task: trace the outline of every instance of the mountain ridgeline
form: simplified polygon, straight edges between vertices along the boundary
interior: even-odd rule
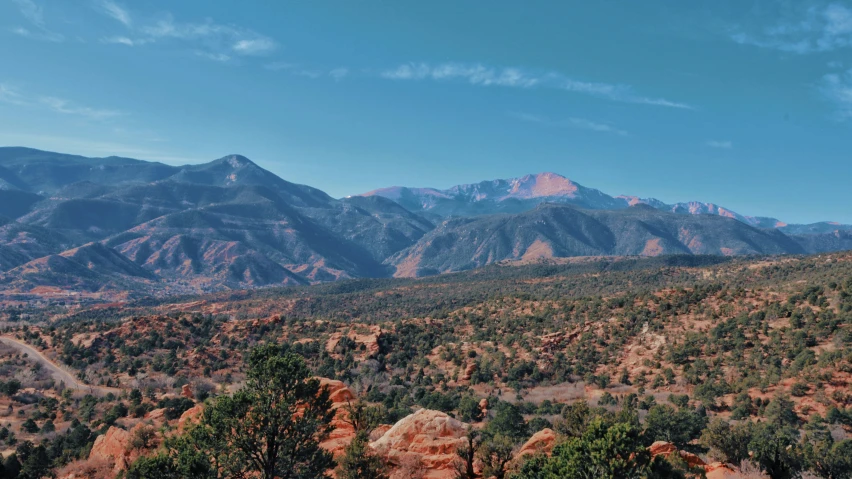
[[[471,269],[506,260],[526,261],[577,256],[799,254],[852,249],[852,227],[830,223],[790,226],[777,219],[744,216],[708,203],[666,204],[657,200],[612,196],[551,173],[458,186],[447,190],[423,188],[389,188],[338,200],[315,188],[288,182],[236,154],[205,164],[179,167],[125,158],[89,158],[21,148],[0,148],[0,291],[10,294],[50,291],[121,292],[131,295],[164,295],[267,286],[307,284],[359,277],[419,276]]]

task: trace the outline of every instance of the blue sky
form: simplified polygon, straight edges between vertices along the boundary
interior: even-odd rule
[[[227,1],[0,0],[0,145],[19,145],[94,156],[120,155],[175,164],[203,162],[232,153],[241,153],[286,179],[318,187],[337,197],[392,185],[447,187],[458,184],[550,170],[607,193],[654,197],[667,201],[713,201],[743,214],[773,216],[792,223],[831,220],[851,223],[852,141],[852,2],[719,0],[714,2],[652,1],[475,2]]]

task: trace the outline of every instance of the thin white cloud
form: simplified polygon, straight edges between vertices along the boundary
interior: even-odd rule
[[[260,37],[259,38],[238,40],[233,46],[233,50],[241,54],[250,55],[263,55],[275,50],[276,47],[275,42],[268,38]]]
[[[608,124],[577,117],[571,117],[560,120],[553,120],[540,115],[525,113],[513,113],[509,115],[523,122],[535,123],[552,127],[580,129],[597,132],[615,134],[621,136],[630,136],[628,132]]]
[[[393,69],[382,72],[384,78],[399,80],[420,80],[428,78],[435,80],[462,80],[474,85],[491,86],[491,85],[527,88],[534,86],[539,83],[539,79],[528,75],[516,68],[496,69],[477,64],[471,65],[450,63],[433,66],[423,63],[417,64],[405,64]]]
[[[195,51],[195,54],[200,57],[208,59],[214,61],[224,63],[230,62],[232,58],[230,55],[223,53],[217,53],[205,51]]]
[[[706,146],[719,149],[733,149],[733,143],[728,140],[710,140],[706,142]]]
[[[23,37],[44,41],[56,42],[60,42],[64,41],[64,35],[54,32],[47,28],[44,18],[43,8],[37,4],[32,0],[11,0],[18,8],[22,16],[31,24],[34,29],[19,27],[12,28],[11,32]]]
[[[143,38],[138,38],[134,39],[124,36],[115,36],[111,37],[101,38],[101,43],[112,44],[119,44],[133,47],[136,46],[140,46],[150,42]]]
[[[229,62],[236,56],[265,56],[277,50],[278,44],[271,38],[249,29],[233,25],[216,23],[211,18],[199,23],[193,22],[178,22],[169,12],[154,22],[146,22],[135,19],[130,11],[110,0],[101,0],[100,11],[122,23],[128,29],[126,34],[102,38],[101,43],[116,44],[132,47],[136,47],[154,43],[171,41],[184,44],[198,56],[219,62]]]
[[[64,99],[53,97],[40,97],[39,103],[58,113],[82,116],[87,118],[99,120],[120,116],[124,114],[116,110],[101,109],[84,106],[76,105],[69,101]]]
[[[21,105],[26,103],[24,99],[20,93],[15,89],[8,85],[0,84],[0,102],[10,104],[17,105]]]
[[[45,26],[43,15],[43,9],[31,0],[12,0],[17,6],[21,14],[31,23],[35,26],[41,27]]]
[[[128,27],[131,27],[133,22],[129,11],[115,2],[110,0],[102,0],[99,5],[105,13],[117,21]]]
[[[0,83],[0,103],[3,103],[32,108],[41,109],[46,109],[61,114],[78,116],[94,120],[103,120],[123,115],[125,114],[117,110],[96,108],[77,104],[68,100],[51,96],[42,96],[26,95],[19,90],[7,84]]]
[[[731,34],[731,39],[737,43],[782,51],[787,53],[804,54],[833,51],[852,47],[852,8],[839,2],[834,2],[817,6],[807,5],[803,1],[795,14],[783,19],[771,26],[758,31],[747,32],[740,29]]]
[[[833,73],[825,75],[822,79],[820,89],[827,99],[834,103],[837,111],[838,117],[842,120],[852,120],[852,68],[844,73]]]
[[[329,76],[336,80],[341,80],[346,77],[349,73],[349,68],[340,67],[334,69],[329,72]]]
[[[381,72],[380,76],[387,79],[419,81],[423,80],[442,81],[461,81],[478,86],[495,86],[524,89],[541,88],[550,88],[605,98],[615,101],[683,109],[695,109],[690,105],[661,98],[654,98],[636,95],[631,87],[627,85],[581,81],[570,78],[556,72],[537,73],[514,67],[495,68],[477,64],[448,63],[436,65],[424,63],[408,63]]]
[[[317,68],[307,68],[295,63],[283,62],[278,61],[265,64],[264,68],[271,71],[285,72],[295,76],[299,76],[314,79],[326,77],[331,78],[338,81],[343,79],[350,74],[350,70],[344,67],[340,67],[328,70]]]

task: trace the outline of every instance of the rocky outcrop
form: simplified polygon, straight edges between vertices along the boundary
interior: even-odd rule
[[[730,465],[718,462],[710,463],[704,467],[706,476],[707,479],[738,479],[746,477]]]
[[[182,397],[193,400],[194,396],[190,385],[185,383],[182,387],[181,394]]]
[[[203,406],[200,404],[196,404],[196,405],[184,412],[181,416],[178,421],[178,431],[183,432],[190,424],[197,423],[200,419],[203,413]]]
[[[467,425],[439,411],[421,409],[399,421],[379,439],[371,443],[371,447],[380,454],[387,457],[393,468],[415,459],[425,468],[425,479],[442,479],[452,477],[457,448],[463,444],[467,431]]]
[[[124,470],[130,465],[129,450],[131,436],[128,431],[112,426],[111,426],[105,434],[97,437],[93,445],[89,455],[89,460],[94,460],[107,461],[113,464],[116,471]]]
[[[652,457],[660,456],[664,457],[668,457],[672,454],[678,454],[691,468],[703,468],[707,479],[736,479],[746,477],[740,473],[737,469],[730,465],[718,462],[708,464],[696,455],[685,451],[679,451],[674,444],[663,441],[657,441],[650,446],[649,451]]]
[[[679,451],[675,445],[671,443],[663,441],[656,441],[650,446],[649,451],[652,457],[661,456],[666,458],[673,454],[677,454],[691,467],[705,467],[706,463],[696,455],[685,451]]]
[[[330,399],[336,408],[356,399],[354,395],[344,383],[338,380],[334,380],[325,378],[318,378],[320,381],[320,386],[328,389],[330,394]]]
[[[165,408],[160,408],[149,411],[144,417],[146,420],[157,421],[161,421],[159,422],[165,421]]]
[[[332,421],[333,430],[327,439],[321,443],[321,447],[331,452],[337,457],[343,453],[343,449],[350,443],[355,434],[354,428],[348,421],[348,412],[346,409],[346,405],[355,400],[355,396],[347,386],[341,381],[324,378],[319,378],[321,386],[328,389],[332,403],[332,407],[335,411],[335,415]]]
[[[556,435],[554,431],[548,428],[546,428],[534,434],[521,448],[516,456],[516,460],[528,456],[540,453],[550,454],[556,442]]]
[[[487,417],[489,403],[487,398],[482,398],[479,403],[479,407],[481,411],[482,415],[482,417]]]
[[[477,363],[474,362],[467,365],[460,379],[462,381],[470,381],[474,372],[477,370]]]

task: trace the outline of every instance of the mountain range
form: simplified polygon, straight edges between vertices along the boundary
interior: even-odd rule
[[[551,173],[458,186],[446,190],[394,187],[336,200],[318,189],[285,181],[240,155],[230,155],[202,165],[174,166],[119,157],[89,158],[16,147],[0,148],[0,292],[29,293],[41,291],[126,292],[131,295],[165,295],[273,285],[304,284],[360,277],[419,276],[465,270],[500,261],[578,256],[693,254],[797,254],[852,249],[852,227],[830,223],[791,226],[775,219],[744,216],[709,203],[666,204],[657,200],[623,196],[614,197]]]
[[[388,187],[368,192],[362,196],[381,196],[395,201],[411,211],[425,213],[444,218],[456,216],[466,217],[502,213],[518,213],[527,211],[542,203],[568,204],[587,209],[604,210],[617,210],[640,204],[648,205],[658,210],[687,215],[716,215],[735,219],[749,225],[761,228],[772,228],[791,234],[829,233],[838,230],[852,230],[852,225],[844,225],[834,222],[821,222],[810,224],[788,224],[776,218],[748,216],[743,215],[713,203],[694,201],[669,204],[654,198],[641,198],[637,196],[622,195],[613,197],[596,189],[586,187],[555,173],[540,173],[507,180],[495,180],[455,186],[444,190],[432,188]]]

